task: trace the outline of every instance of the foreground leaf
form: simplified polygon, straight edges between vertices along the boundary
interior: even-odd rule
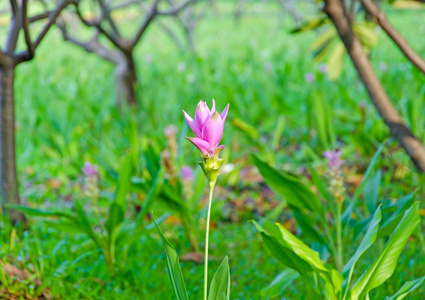
[[[177,253],[168,241],[157,224],[155,220],[154,222],[157,228],[163,244],[164,250],[166,255],[167,267],[168,274],[177,298],[179,300],[188,300],[188,297],[184,281],[182,272],[180,267]]]
[[[407,295],[413,291],[421,285],[425,279],[425,276],[422,277],[415,280],[406,282],[402,287],[396,294],[391,297],[388,297],[385,299],[390,300],[399,300],[404,299]]]
[[[307,209],[317,213],[320,218],[324,219],[324,209],[318,197],[312,193],[310,189],[296,178],[287,173],[279,172],[261,160],[256,155],[250,155],[253,162],[257,167],[267,184],[274,191],[278,194],[284,197],[289,204],[300,209]]]
[[[227,255],[223,260],[216,272],[211,283],[210,289],[208,297],[208,300],[229,300],[230,294],[230,273]]]
[[[299,273],[296,271],[291,269],[287,269],[276,276],[274,280],[265,288],[261,291],[261,297],[264,298],[270,298],[277,297],[283,294],[284,292],[291,283],[299,277]]]
[[[415,202],[405,213],[402,219],[395,230],[377,259],[361,277],[354,286],[351,293],[353,300],[357,300],[363,295],[367,294],[373,289],[380,285],[384,282],[393,274],[400,254],[414,230],[420,222],[419,211],[418,213],[419,203]]]
[[[347,263],[343,270],[343,274],[351,270],[350,273],[352,272],[357,261],[364,252],[375,242],[378,232],[380,223],[382,218],[382,214],[381,207],[378,207],[373,216],[366,233],[355,253]]]

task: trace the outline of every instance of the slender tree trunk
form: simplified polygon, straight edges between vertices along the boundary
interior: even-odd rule
[[[340,37],[343,42],[360,78],[367,90],[371,99],[385,123],[388,127],[392,135],[400,144],[405,150],[419,171],[425,172],[425,148],[421,142],[404,123],[402,118],[394,107],[384,89],[380,81],[376,75],[370,62],[358,38],[353,32],[349,16],[342,0],[325,0],[325,5],[324,10],[330,18],[335,26]]]
[[[132,52],[122,57],[116,67],[115,73],[117,96],[118,106],[121,106],[125,100],[129,105],[137,105],[137,99],[136,93],[137,79],[136,66]]]
[[[14,99],[14,87],[15,65],[11,64],[10,66],[0,66],[0,123],[1,127],[0,134],[0,178],[1,192],[3,211],[5,203],[20,204],[18,189],[17,174],[16,169],[15,146],[15,122]],[[14,224],[18,222],[24,222],[25,218],[23,214],[14,210],[10,210],[10,216],[11,222]]]

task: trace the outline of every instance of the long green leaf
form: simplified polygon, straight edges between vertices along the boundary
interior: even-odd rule
[[[261,297],[264,298],[270,298],[277,297],[283,294],[284,292],[290,284],[299,277],[299,273],[294,270],[290,269],[287,269],[276,276],[274,280],[265,288],[261,291]]]
[[[229,300],[230,296],[230,273],[227,255],[223,260],[216,272],[212,280],[208,297],[208,300]]]
[[[141,227],[141,226],[146,215],[149,211],[150,207],[157,197],[160,191],[163,184],[164,170],[161,166],[156,176],[142,205],[141,210],[138,215],[137,217],[136,226],[136,230]]]
[[[105,224],[105,226],[109,236],[113,236],[112,235],[115,230],[124,220],[124,212],[122,206],[116,203],[117,202],[113,202],[110,204],[109,211],[109,215],[107,220]]]
[[[381,170],[379,170],[374,174],[372,175],[370,179],[366,182],[363,193],[364,199],[368,208],[369,212],[371,213],[376,210],[381,182],[382,178],[382,174]]]
[[[425,280],[425,276],[422,277],[415,280],[406,282],[396,294],[391,297],[387,297],[386,300],[399,300],[403,299],[410,293],[416,289],[423,284],[424,280]]]
[[[43,223],[46,225],[51,228],[55,228],[57,230],[68,233],[73,234],[77,234],[82,233],[87,234],[86,229],[75,223],[67,222],[62,221],[58,222],[44,221]]]
[[[272,234],[266,231],[264,228],[254,221],[253,222],[255,226],[256,226],[262,237],[264,241],[271,253],[279,262],[288,267],[297,271],[314,290],[317,294],[320,292],[317,285],[317,274],[313,268],[310,264],[288,249],[280,242],[281,238],[279,240]],[[270,225],[266,227],[274,226],[275,225]]]
[[[6,204],[6,208],[10,209],[14,209],[28,215],[42,217],[55,217],[59,218],[63,217],[71,220],[76,221],[76,218],[71,215],[71,214],[63,212],[55,211],[45,211],[37,209],[27,207],[13,204]]]
[[[157,228],[162,241],[165,253],[166,254],[167,268],[170,280],[178,300],[188,300],[188,297],[184,281],[182,272],[180,266],[177,253],[166,238],[157,224],[155,220],[154,221]]]
[[[385,282],[393,273],[395,269],[399,256],[412,233],[420,222],[419,211],[419,203],[415,202],[405,213],[402,219],[395,230],[382,251],[375,261],[363,275],[362,275],[353,288],[351,294],[353,300],[357,300],[363,295],[367,294],[373,289]]]
[[[357,261],[360,257],[375,241],[378,233],[379,227],[382,217],[382,212],[380,207],[378,207],[375,212],[370,222],[366,233],[355,253],[347,263],[343,270],[343,274],[353,269]]]
[[[131,185],[131,176],[133,169],[133,164],[132,157],[131,153],[126,156],[126,157],[124,162],[121,167],[119,174],[119,178],[118,185],[115,197],[115,202],[123,207],[124,212],[125,211],[126,203],[126,197],[130,189]]]
[[[369,164],[367,169],[364,175],[361,183],[356,190],[353,197],[353,201],[358,199],[358,198],[361,194],[362,193],[366,183],[374,167],[378,160],[381,153],[386,142],[385,140],[378,148]]]
[[[287,173],[279,172],[261,160],[256,155],[250,155],[253,162],[257,167],[267,184],[278,194],[284,197],[289,204],[300,209],[308,209],[318,214],[320,218],[325,219],[323,206],[317,196],[312,193],[311,190],[297,179]]]

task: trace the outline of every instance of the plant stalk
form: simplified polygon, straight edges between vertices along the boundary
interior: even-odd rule
[[[335,260],[337,271],[342,274],[343,267],[342,248],[342,240],[341,219],[341,215],[342,203],[338,203],[337,206],[337,212],[335,216],[336,236],[336,246],[337,250],[336,257],[336,262]]]
[[[206,229],[205,250],[205,255],[204,276],[204,300],[207,300],[207,296],[208,292],[207,293],[208,285],[208,257],[209,237],[209,232],[210,218],[212,202],[213,192],[215,183],[210,183],[209,186],[209,194],[208,207],[207,218]]]

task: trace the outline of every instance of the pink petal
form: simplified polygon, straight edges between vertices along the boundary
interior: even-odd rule
[[[210,110],[210,115],[212,115],[216,110],[215,100],[213,98],[212,100],[213,102],[211,112]]]
[[[219,143],[222,137],[223,133],[223,123],[218,112],[214,112],[214,113],[209,119],[204,126],[202,132],[202,139],[208,142],[211,146],[211,148],[216,148]]]
[[[225,145],[221,145],[217,147],[214,149],[214,155],[218,156],[220,153],[225,147]]]
[[[186,121],[189,126],[194,133],[197,137],[201,137],[202,133],[202,132],[201,128],[199,128],[196,122],[183,110],[183,113]]]
[[[188,140],[196,146],[201,152],[204,156],[208,156],[210,153],[210,149],[211,147],[209,143],[199,138],[194,138],[186,137],[187,141]]]
[[[210,111],[205,101],[200,101],[196,109],[195,116],[195,121],[199,130],[202,131],[202,127],[203,127],[207,119],[210,115]]]
[[[229,108],[229,103],[225,108],[220,115],[220,119],[221,118],[223,125],[226,119]]]

